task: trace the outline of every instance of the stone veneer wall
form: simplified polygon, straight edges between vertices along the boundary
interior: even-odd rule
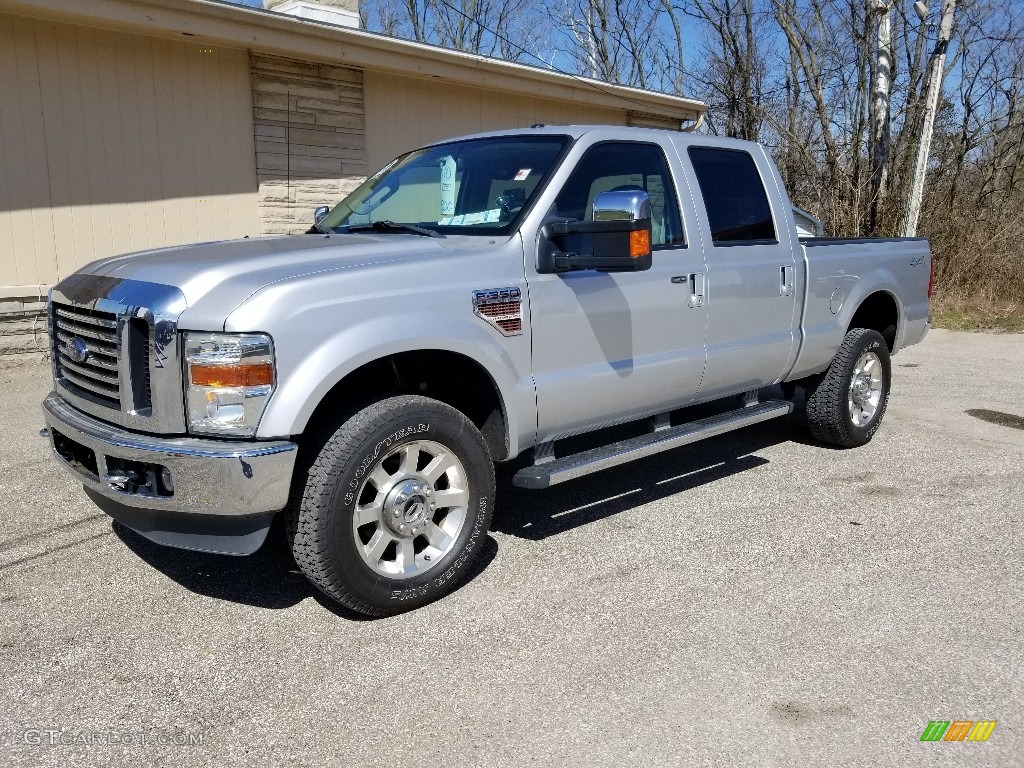
[[[298,233],[309,228],[317,205],[333,205],[365,179],[367,170],[364,128],[363,74],[361,70],[333,65],[312,63],[252,53],[250,57],[252,84],[261,234]]]
[[[47,356],[48,344],[45,296],[20,299],[0,299],[0,368],[17,361],[42,359]]]

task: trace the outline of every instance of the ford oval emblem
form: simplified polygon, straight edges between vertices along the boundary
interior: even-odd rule
[[[85,342],[80,338],[75,338],[64,343],[63,348],[66,355],[73,361],[80,364],[86,362],[89,356],[89,350]]]

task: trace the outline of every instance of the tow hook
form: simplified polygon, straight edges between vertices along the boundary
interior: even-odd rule
[[[142,479],[137,474],[128,472],[122,473],[112,473],[104,476],[104,481],[108,484],[111,489],[129,493],[134,492],[137,487],[142,484]]]

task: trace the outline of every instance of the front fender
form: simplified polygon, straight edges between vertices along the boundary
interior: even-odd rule
[[[258,437],[302,434],[317,406],[334,386],[360,367],[393,354],[413,351],[436,350],[460,354],[482,365],[496,386],[502,402],[509,444],[509,458],[518,454],[521,441],[536,425],[535,398],[528,366],[529,336],[503,338],[479,321],[455,318],[449,313],[417,309],[400,308],[384,316],[375,316],[344,326],[317,338],[317,342],[297,352],[297,344],[277,344],[278,388],[269,403],[260,424]],[[516,351],[523,351],[527,365],[517,364]]]

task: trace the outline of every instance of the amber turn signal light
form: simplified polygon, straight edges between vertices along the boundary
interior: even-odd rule
[[[191,384],[199,386],[218,387],[242,387],[266,385],[270,385],[274,383],[273,367],[269,362],[243,365],[190,365]]]
[[[646,230],[637,230],[629,233],[630,237],[630,257],[635,258],[647,256],[651,252],[650,243],[650,233]]]

